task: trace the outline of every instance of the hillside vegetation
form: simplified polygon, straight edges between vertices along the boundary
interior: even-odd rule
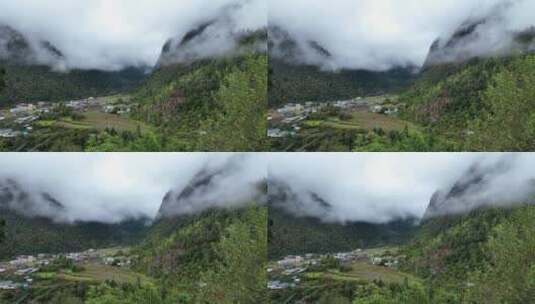
[[[265,119],[267,82],[267,60],[264,55],[251,53],[240,57],[212,59],[195,62],[190,64],[161,67],[152,74],[143,85],[131,94],[131,101],[137,105],[133,109],[132,118],[144,122],[153,128],[150,132],[106,130],[102,132],[96,132],[89,130],[71,130],[59,129],[53,130],[49,136],[51,141],[48,149],[61,150],[79,150],[97,152],[137,151],[141,152],[154,151],[258,151],[265,150],[266,142],[266,123]],[[39,139],[30,137],[23,140],[38,143]]]
[[[357,248],[365,248],[389,244],[402,243],[408,241],[415,228],[411,220],[402,221],[398,221],[388,224],[352,223],[345,224],[333,223],[324,223],[319,220],[314,218],[296,217],[276,208],[269,208],[269,241],[268,254],[270,259],[280,258],[286,255],[295,254],[318,253],[340,252],[353,250]]]
[[[74,251],[81,251],[93,248],[133,244],[141,240],[146,229],[145,224],[145,220],[132,220],[117,224],[85,223],[64,224],[56,223],[49,219],[45,218],[30,218],[18,215],[13,212],[1,209],[1,220],[5,222],[4,233],[4,239],[0,248],[0,259],[9,259],[17,255],[28,254],[35,255],[39,253],[58,253]]]
[[[431,67],[423,73],[418,82],[400,97],[400,101],[408,105],[404,117],[429,127],[435,136],[458,142],[459,150],[482,151],[529,151],[535,148],[535,59],[535,53],[504,58],[474,59],[465,64],[451,64]]]
[[[32,65],[12,64],[0,61],[0,66],[4,66],[5,72],[5,90],[0,93],[0,106],[4,106],[15,102],[34,101],[60,101],[85,98],[92,96],[100,96],[114,94],[130,90],[141,84],[145,76],[144,69],[130,68],[115,72],[109,72],[93,70],[74,70],[66,72],[57,72],[46,66]]]
[[[375,72],[360,70],[344,70],[336,72],[328,71],[323,71],[317,67],[313,66],[289,64],[277,58],[270,57],[269,66],[269,89],[268,94],[269,106],[273,107],[290,102],[319,101],[326,101],[350,99],[357,96],[372,95],[377,95],[399,90],[409,84],[414,77],[410,71],[399,69],[386,72]]]
[[[167,288],[180,291],[181,297],[190,299],[186,303],[264,303],[266,282],[265,265],[267,261],[267,231],[266,227],[267,211],[265,207],[253,206],[237,210],[208,210],[199,215],[169,219],[163,219],[153,227],[151,233],[144,244],[137,249],[140,259],[137,269],[144,273],[160,280]]]
[[[91,263],[76,265],[65,258],[60,258],[42,269],[35,275],[36,281],[30,290],[26,290],[13,294],[0,292],[0,304],[5,299],[19,299],[25,303],[40,304],[79,304],[128,304],[149,303],[153,304],[236,303],[267,303],[265,266],[267,262],[267,208],[253,205],[240,209],[230,210],[214,209],[195,215],[160,219],[151,226],[147,234],[133,242],[127,253],[120,250],[116,252],[115,257],[127,254],[132,258],[132,267],[120,267]],[[62,239],[63,245],[52,250],[64,250],[70,252],[69,244],[83,241],[91,235],[98,235],[104,238],[106,234],[118,234],[112,230],[99,231],[98,225],[82,227],[71,226],[49,232],[35,219],[29,220],[25,227],[29,234],[39,230],[39,237],[49,242],[50,246],[58,245]],[[19,236],[16,247],[17,252],[29,247],[33,250],[42,249],[36,238],[23,238]],[[8,230],[14,229],[11,223],[8,219]],[[76,234],[83,229],[86,234]],[[101,241],[96,247],[106,245]],[[127,235],[123,235],[123,242],[127,240]]]
[[[407,257],[403,268],[425,279],[428,285],[427,303],[528,303],[535,297],[535,242],[533,221],[535,220],[535,207],[528,205],[512,209],[482,209],[474,211],[467,215],[437,218],[424,223],[418,236],[412,244],[403,249]]]
[[[159,151],[258,151],[266,149],[266,123],[265,116],[267,100],[267,61],[266,56],[258,53],[249,53],[245,55],[226,58],[208,59],[187,64],[160,67],[137,89],[126,98],[132,105],[131,121],[121,122],[121,126],[126,124],[128,128],[117,128],[104,124],[97,126],[86,125],[73,128],[73,124],[38,125],[29,135],[0,140],[0,150],[9,151],[74,151],[103,152],[138,151],[142,152]],[[58,113],[60,121],[69,118],[68,114]],[[90,122],[89,113],[82,118]]]

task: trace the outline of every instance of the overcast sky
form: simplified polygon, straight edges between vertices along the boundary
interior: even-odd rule
[[[527,189],[523,186],[531,179],[535,178],[535,154],[470,153],[305,153],[288,153],[284,154],[270,154],[269,159],[269,169],[268,178],[284,179],[296,192],[314,191],[333,205],[332,213],[322,220],[339,222],[360,221],[383,223],[401,217],[411,216],[422,217],[434,192],[438,190],[448,190],[466,171],[473,163],[480,162],[485,166],[504,160],[510,163],[510,169],[499,176],[490,178],[488,184],[477,197],[487,198],[484,202],[502,204],[511,199],[518,199]],[[318,216],[311,207],[309,216]]]
[[[184,188],[198,171],[203,168],[217,168],[226,162],[234,154],[220,153],[149,153],[145,154],[127,153],[81,153],[28,153],[12,154],[0,154],[0,181],[6,178],[13,178],[30,192],[48,192],[67,207],[68,220],[93,220],[109,222],[118,221],[133,215],[155,216],[166,193],[173,189],[179,191]],[[241,159],[240,172],[231,175],[232,181],[228,181],[222,178],[217,181],[225,187],[214,187],[214,192],[219,191],[221,196],[228,196],[230,192],[238,196],[255,182],[261,181],[266,175],[266,164],[261,154],[245,154]],[[212,193],[216,198],[218,193]]]
[[[353,68],[357,69],[384,70],[397,66],[413,65],[421,66],[424,62],[430,47],[434,40],[440,37],[449,37],[465,20],[484,17],[492,13],[499,15],[499,19],[488,28],[477,43],[480,49],[489,48],[489,44],[501,40],[508,30],[522,30],[531,25],[535,25],[535,1],[531,0],[360,0],[269,0],[269,23],[284,28],[303,45],[308,41],[316,41],[330,51],[333,56],[329,61],[319,59],[311,55],[299,59],[308,63],[314,63],[328,69]],[[496,9],[496,5],[508,2],[512,3],[510,7]]]
[[[219,16],[222,10],[238,4],[231,15],[235,19],[232,25],[236,30],[245,29],[256,29],[267,24],[267,0],[94,0],[1,0],[0,5],[0,22],[11,26],[36,40],[47,40],[61,50],[67,58],[68,68],[94,68],[110,70],[132,65],[154,65],[164,44],[169,38],[180,37],[198,25]]]

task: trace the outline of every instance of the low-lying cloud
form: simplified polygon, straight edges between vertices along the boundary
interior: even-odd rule
[[[99,0],[95,1],[75,0],[52,0],[48,1],[32,0],[3,0],[0,4],[0,25],[7,25],[19,31],[28,38],[33,46],[39,46],[41,41],[48,41],[64,54],[64,61],[56,62],[56,69],[88,69],[117,70],[131,66],[155,66],[165,41],[171,38],[181,37],[201,23],[217,19],[224,12],[231,12],[226,14],[233,21],[224,24],[232,27],[232,31],[243,30],[255,30],[266,26],[266,0],[142,0],[133,2],[128,0]],[[226,51],[227,44],[210,44],[213,52]],[[222,33],[229,30],[221,27]],[[49,57],[44,63],[50,63]]]
[[[290,187],[296,198],[286,202],[286,210],[298,216],[307,216],[316,217],[326,222],[336,222],[343,223],[360,221],[374,223],[384,223],[394,220],[409,218],[422,218],[428,207],[432,196],[437,191],[449,192],[458,182],[466,178],[470,168],[479,168],[484,174],[484,182],[459,195],[454,202],[450,201],[432,216],[454,213],[463,213],[482,206],[504,206],[523,202],[534,194],[535,186],[533,182],[535,174],[532,169],[535,165],[535,154],[450,153],[446,154],[428,153],[397,154],[381,153],[359,154],[330,154],[317,153],[313,154],[278,154],[270,157],[268,179],[283,182]],[[320,208],[323,202],[327,203],[329,208]],[[301,205],[297,207],[290,205],[296,202]],[[459,207],[458,202],[464,202],[464,207]],[[501,170],[489,170],[498,166]],[[271,201],[272,205],[279,203]]]
[[[530,0],[452,0],[448,1],[432,0],[425,1],[419,0],[336,0],[327,2],[319,0],[296,0],[292,1],[272,0],[270,4],[269,25],[284,30],[295,40],[300,50],[300,58],[292,58],[293,62],[317,65],[327,70],[345,69],[361,69],[382,71],[397,67],[420,67],[424,64],[430,48],[434,41],[440,38],[442,42],[447,41],[465,22],[475,22],[486,19],[487,23],[477,29],[475,39],[457,49],[464,56],[482,56],[499,54],[505,52],[504,48],[511,47],[511,33],[525,30],[535,24],[535,2]],[[319,44],[327,50],[330,56],[320,56],[314,44]],[[447,61],[458,59],[456,54],[449,54],[440,59]]]
[[[30,197],[35,210],[19,210],[27,214],[51,217],[57,221],[85,221],[116,222],[135,217],[155,218],[166,193],[173,189],[180,191],[186,187],[194,176],[202,169],[215,167],[236,156],[232,154],[207,153],[203,154],[188,153],[154,154],[81,154],[30,153],[26,154],[4,154],[0,156],[0,190],[8,180],[15,181]],[[266,174],[266,166],[261,155],[248,154],[241,156],[243,162],[233,175],[219,177],[209,194],[210,197],[225,197],[228,204],[211,205],[203,200],[204,196],[199,196],[199,207],[194,211],[199,212],[207,208],[234,206],[247,194],[252,193],[253,184],[264,179]],[[49,208],[50,202],[43,194],[48,195],[65,207],[61,212],[54,212],[55,208]],[[12,202],[11,207],[16,210],[17,202]],[[238,200],[232,200],[233,194]]]

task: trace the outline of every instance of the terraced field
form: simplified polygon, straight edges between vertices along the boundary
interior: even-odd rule
[[[363,111],[351,112],[351,118],[347,120],[340,120],[339,118],[331,117],[323,121],[312,120],[304,122],[304,125],[311,128],[322,127],[347,130],[372,130],[377,128],[381,128],[385,131],[398,131],[402,130],[407,126],[411,130],[416,130],[416,126],[409,122],[404,121],[398,118],[381,114]]]
[[[83,113],[84,118],[78,121],[73,120],[69,118],[64,118],[56,122],[52,122],[53,125],[61,127],[79,129],[95,129],[97,130],[114,129],[118,131],[128,131],[135,132],[139,128],[143,132],[149,130],[150,127],[141,122],[117,115],[105,113],[97,111],[90,111]],[[40,122],[44,124],[48,122]]]
[[[57,274],[57,278],[68,281],[100,282],[111,280],[121,283],[135,283],[139,280],[140,282],[149,284],[153,282],[151,279],[143,275],[127,269],[97,264],[88,264],[84,266],[85,270],[77,273],[67,273],[63,272]]]
[[[386,283],[402,283],[406,279],[410,282],[419,282],[419,280],[413,276],[387,267],[373,265],[367,262],[358,262],[351,265],[351,270],[347,272],[342,272],[331,270],[319,273],[307,273],[305,276],[310,279],[315,279],[320,278],[341,281],[369,281],[380,280]]]

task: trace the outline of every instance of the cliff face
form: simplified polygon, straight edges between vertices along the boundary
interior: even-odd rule
[[[526,53],[530,53],[535,51],[535,27],[529,27],[522,30],[513,31],[504,29],[502,24],[500,16],[489,16],[489,17],[477,20],[469,20],[460,25],[450,36],[443,37],[435,40],[430,49],[426,60],[424,64],[424,69],[429,67],[446,63],[461,63],[473,58],[481,57],[504,56]]]
[[[185,35],[170,38],[164,45],[156,66],[156,68],[178,64],[189,64],[193,62],[209,58],[239,55],[248,52],[263,52],[267,51],[267,29],[262,29],[255,31],[236,30],[229,12],[221,14],[217,19],[204,21],[188,31]]]
[[[519,182],[517,192],[512,189],[510,195],[499,194],[498,196],[494,190],[496,183],[504,179],[507,173],[511,168],[512,162],[504,158],[503,160],[490,165],[484,165],[480,163],[475,163],[465,172],[461,176],[455,183],[448,188],[437,190],[432,196],[423,218],[425,220],[436,217],[451,215],[464,214],[476,209],[491,207],[506,207],[514,204],[535,203],[535,181],[531,180]]]
[[[10,64],[30,65],[37,64],[49,65],[59,67],[64,59],[63,53],[55,46],[51,42],[44,40],[33,41],[22,33],[9,26],[0,24],[0,60],[4,60]]]
[[[50,193],[43,191],[32,191],[27,189],[22,185],[13,179],[0,179],[0,209],[8,210],[27,217],[36,217],[41,216],[45,217],[50,216],[57,219],[61,219],[66,213],[65,206]]]

